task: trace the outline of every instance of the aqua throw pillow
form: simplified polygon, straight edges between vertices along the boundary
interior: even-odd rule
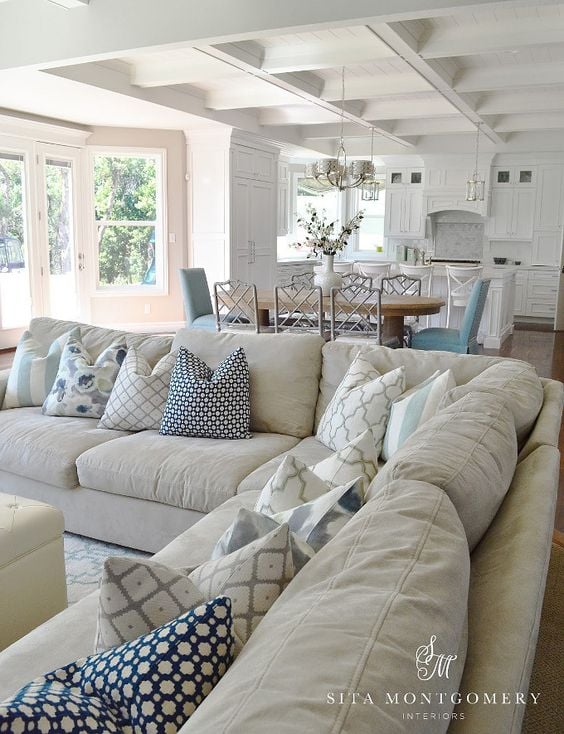
[[[49,393],[55,381],[64,347],[69,337],[80,338],[80,329],[77,327],[71,331],[65,333],[56,339],[47,347],[38,342],[29,331],[25,331],[18,343],[7,383],[2,409],[41,406]]]
[[[124,341],[116,342],[105,349],[94,362],[78,337],[70,336],[63,350],[58,371],[52,388],[44,401],[42,410],[44,414],[55,416],[102,418],[119,371],[128,350]]]
[[[44,676],[25,686],[12,697],[0,704],[0,732],[66,732],[73,734],[119,732],[137,734],[162,733],[173,734],[181,728],[219,681],[232,662],[234,645],[232,630],[231,600],[221,596],[179,617],[148,634],[118,647],[77,661]]]

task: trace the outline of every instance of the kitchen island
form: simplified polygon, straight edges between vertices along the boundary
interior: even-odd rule
[[[509,266],[495,266],[485,265],[482,277],[491,281],[484,311],[478,334],[478,342],[486,348],[499,349],[505,340],[513,333],[514,321],[515,285],[517,269]],[[445,263],[433,263],[432,295],[443,298],[447,301],[447,281]],[[447,310],[445,306],[438,315],[429,317],[429,326],[446,327]],[[465,308],[453,307],[450,328],[460,328]]]

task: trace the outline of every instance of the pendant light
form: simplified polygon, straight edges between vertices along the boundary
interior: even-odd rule
[[[480,127],[482,123],[478,122],[476,126],[475,165],[473,175],[467,180],[466,201],[474,202],[477,201],[484,201],[485,185],[485,180],[480,175],[478,171],[479,155],[479,145]]]
[[[361,198],[362,201],[377,201],[379,198],[380,188],[381,182],[374,177],[372,179],[366,180],[362,183]],[[370,161],[373,170],[374,172],[373,154],[374,132],[373,126],[371,129],[371,138]]]
[[[374,178],[374,166],[372,161],[358,160],[348,161],[344,141],[345,74],[345,70],[342,66],[341,77],[341,92],[340,139],[336,158],[322,159],[306,165],[306,176],[314,179],[320,183],[330,187],[334,187],[341,191],[358,187]]]

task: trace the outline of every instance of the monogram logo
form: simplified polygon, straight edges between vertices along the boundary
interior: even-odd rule
[[[457,655],[450,655],[435,653],[434,649],[434,645],[436,641],[436,636],[432,635],[428,644],[418,647],[416,653],[416,661],[417,673],[419,680],[426,681],[436,677],[449,679],[450,666],[453,661],[457,659]]]

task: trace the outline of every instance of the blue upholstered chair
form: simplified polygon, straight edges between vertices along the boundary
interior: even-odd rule
[[[212,303],[204,268],[192,268],[188,269],[179,269],[187,327],[207,330],[212,331],[216,331],[216,318],[213,312]]]
[[[478,354],[477,334],[483,313],[490,282],[489,280],[479,279],[475,283],[471,292],[460,329],[446,328],[427,328],[413,334],[411,346],[413,349],[446,351],[467,354]]]

